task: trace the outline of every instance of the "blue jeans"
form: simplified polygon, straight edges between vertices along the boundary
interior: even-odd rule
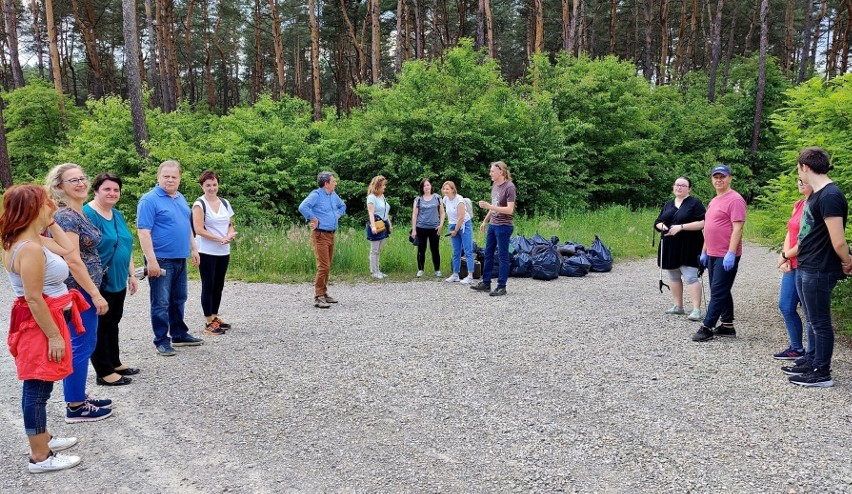
[[[462,250],[464,252],[467,264],[468,272],[472,275],[474,271],[473,233],[472,221],[468,220],[460,231],[453,237],[451,237],[453,251],[452,258],[452,272],[458,274],[460,269],[461,257]],[[455,229],[455,224],[449,225],[450,232]]]
[[[482,282],[490,286],[493,267],[494,255],[496,249],[499,255],[498,270],[498,281],[497,288],[505,288],[510,270],[509,241],[514,229],[514,226],[498,225],[489,225],[486,236]]]
[[[720,319],[722,323],[734,323],[734,304],[731,290],[737,274],[740,257],[736,257],[734,267],[729,271],[725,271],[723,267],[723,257],[708,257],[708,264],[707,269],[710,285],[710,300],[704,320],[703,325],[709,328],[713,328]]]
[[[778,305],[780,311],[784,319],[790,342],[790,348],[799,351],[803,351],[803,324],[800,316],[797,310],[800,300],[797,290],[796,284],[797,270],[793,269],[790,273],[785,273],[782,277]]]
[[[189,330],[184,320],[184,311],[188,293],[187,267],[186,259],[162,259],[158,258],[157,261],[161,269],[166,269],[166,274],[159,277],[148,277],[150,289],[151,312],[150,310],[154,338],[153,342],[155,346],[170,345],[173,338],[179,340],[187,336]]]
[[[22,394],[22,408],[25,431],[26,435],[31,436],[43,433],[47,431],[47,423],[46,404],[51,394],[54,384],[53,382],[37,380],[24,380]]]
[[[799,269],[796,279],[797,291],[803,307],[808,341],[806,356],[815,368],[830,369],[835,337],[831,320],[831,295],[840,275],[830,272],[807,271]]]
[[[63,386],[65,402],[83,402],[86,398],[86,383],[89,366],[89,360],[96,347],[97,342],[98,322],[97,310],[94,305],[90,296],[83,290],[79,290],[91,307],[80,314],[86,332],[78,335],[73,323],[68,323],[70,332],[73,372],[63,380]]]

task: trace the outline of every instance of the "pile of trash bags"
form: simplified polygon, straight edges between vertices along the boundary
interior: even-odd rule
[[[512,238],[509,245],[511,262],[510,277],[529,277],[541,280],[553,280],[560,276],[575,277],[585,277],[590,271],[601,272],[608,272],[612,269],[613,259],[610,249],[596,235],[591,247],[569,241],[561,245],[557,236],[547,239],[536,233],[533,237],[527,238],[522,235],[518,235]],[[497,278],[499,256],[496,255],[491,277]],[[477,257],[481,256],[482,249],[477,247]]]

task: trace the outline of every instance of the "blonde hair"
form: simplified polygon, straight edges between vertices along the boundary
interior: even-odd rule
[[[456,194],[458,194],[456,186],[453,181],[445,181],[442,185],[442,190],[443,188],[444,187],[448,187]]]
[[[378,175],[373,178],[370,183],[367,190],[368,194],[376,195],[379,189],[387,180],[384,176]]]
[[[61,188],[63,182],[62,175],[69,170],[76,169],[83,170],[80,166],[74,163],[63,163],[52,168],[46,176],[45,185],[52,200],[59,205],[66,205],[67,201],[67,196]],[[87,181],[87,188],[89,185]]]
[[[495,166],[502,171],[504,178],[508,181],[512,181],[512,178],[508,168],[508,166],[505,162],[501,161],[495,161],[490,164],[490,166]]]
[[[179,174],[183,171],[179,162],[175,160],[168,160],[161,163],[158,168],[157,174],[158,178],[164,168],[173,167],[177,168]]]

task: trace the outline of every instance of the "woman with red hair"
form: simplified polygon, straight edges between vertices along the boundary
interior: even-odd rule
[[[31,449],[28,468],[32,474],[65,469],[76,465],[81,461],[78,456],[55,454],[76,444],[77,439],[52,437],[47,431],[46,404],[52,391],[54,382],[64,378],[72,372],[70,337],[68,321],[73,319],[80,323],[80,310],[89,307],[77,290],[69,291],[64,283],[68,273],[68,266],[61,256],[73,251],[71,240],[52,219],[57,207],[49,198],[44,188],[36,185],[11,186],[3,195],[3,210],[0,216],[0,237],[3,249],[3,261],[12,287],[17,297],[12,309],[8,339],[8,346],[15,360],[19,379],[23,381],[22,406],[24,425]],[[51,233],[52,239],[41,234],[47,232]]]

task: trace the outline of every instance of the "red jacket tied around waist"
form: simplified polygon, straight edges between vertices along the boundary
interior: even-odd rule
[[[50,361],[48,339],[33,317],[31,310],[24,297],[18,297],[12,307],[9,332],[7,341],[10,352],[15,359],[19,380],[39,380],[53,382],[67,377],[72,371],[72,357],[69,328],[65,320],[64,309],[71,303],[72,322],[78,334],[85,333],[80,313],[90,307],[83,296],[78,290],[72,289],[67,294],[56,297],[43,296],[52,317],[65,343],[65,351],[61,362]]]

